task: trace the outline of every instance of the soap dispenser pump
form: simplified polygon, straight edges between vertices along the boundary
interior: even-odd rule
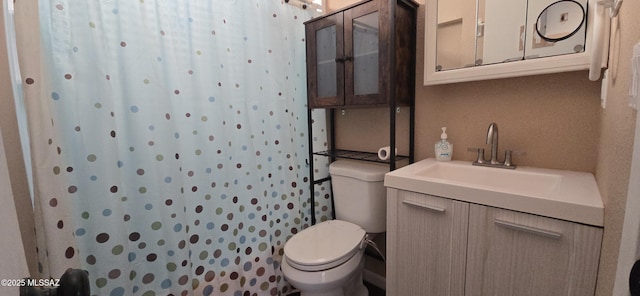
[[[435,154],[436,160],[441,161],[451,161],[453,152],[453,144],[450,143],[447,139],[448,137],[446,133],[446,127],[442,127],[442,132],[440,141],[436,142],[435,147]]]

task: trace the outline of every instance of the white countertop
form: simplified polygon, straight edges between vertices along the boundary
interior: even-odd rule
[[[385,174],[384,185],[387,187],[433,195],[473,203],[528,213],[601,227],[604,223],[604,206],[594,176],[589,173],[528,167],[518,167],[514,170],[476,166],[464,161],[438,162],[434,159],[426,159]]]

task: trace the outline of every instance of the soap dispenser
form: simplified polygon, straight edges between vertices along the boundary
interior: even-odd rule
[[[441,141],[436,142],[435,147],[435,154],[436,160],[441,161],[451,161],[452,157],[453,149],[453,144],[452,144],[448,141],[447,140],[446,127],[442,127]]]

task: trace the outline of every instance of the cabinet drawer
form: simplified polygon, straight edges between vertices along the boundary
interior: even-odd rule
[[[466,295],[569,295],[582,296],[594,294],[602,234],[602,229],[566,221],[479,205],[471,205],[469,212],[469,230],[467,260]]]

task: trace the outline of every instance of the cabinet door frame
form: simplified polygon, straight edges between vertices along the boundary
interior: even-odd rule
[[[306,36],[306,48],[307,72],[308,102],[309,108],[317,108],[343,106],[345,102],[344,98],[345,74],[345,62],[338,62],[339,59],[344,57],[344,36],[343,13],[336,13],[310,23],[305,26]],[[336,26],[336,71],[335,76],[337,89],[335,96],[323,97],[318,97],[318,86],[317,81],[318,77],[317,70],[317,46],[316,31],[332,26]]]
[[[387,94],[387,82],[390,78],[388,74],[388,68],[389,58],[387,54],[387,48],[389,43],[388,38],[389,23],[384,20],[383,11],[381,10],[379,2],[387,4],[382,1],[370,1],[344,11],[344,51],[346,59],[345,64],[345,103],[347,106],[368,105],[379,105],[387,103],[388,99],[382,94]],[[378,93],[373,94],[357,95],[355,93],[354,51],[353,38],[353,19],[373,13],[378,13],[378,70]]]
[[[466,262],[469,204],[467,203],[430,195],[396,189],[388,187],[387,192],[387,274],[386,290],[388,295],[397,295],[428,296],[432,295],[445,296],[464,296]]]

